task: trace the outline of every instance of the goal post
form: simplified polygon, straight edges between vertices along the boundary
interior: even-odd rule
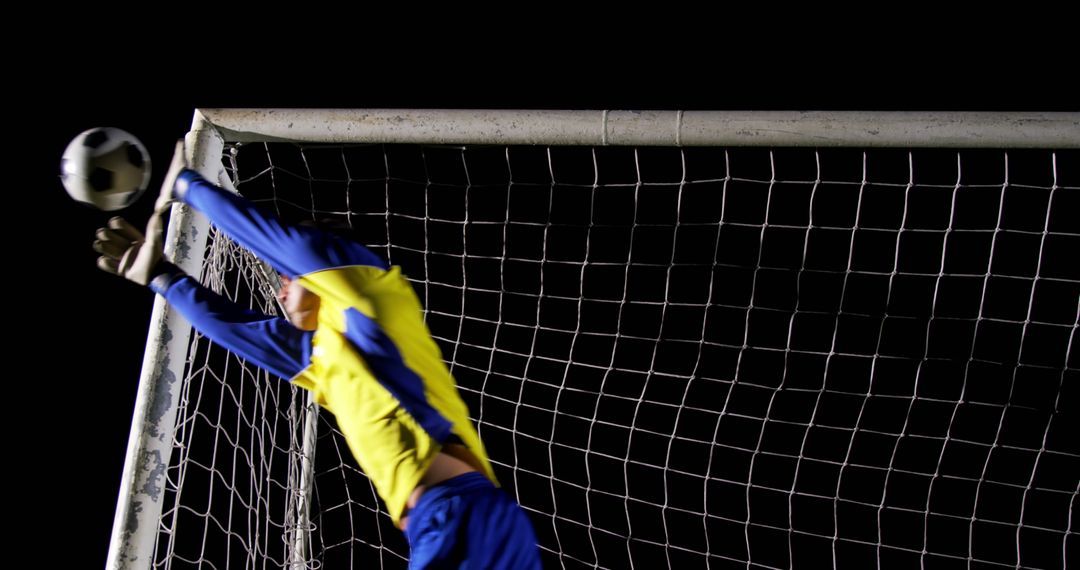
[[[165,482],[165,474],[172,452],[179,390],[184,377],[191,327],[161,296],[155,296],[121,485],[107,563],[108,568],[130,568],[149,567],[157,534]],[[187,273],[201,274],[209,222],[188,208],[179,208],[168,228],[166,238],[166,256]],[[204,129],[193,129],[187,137],[191,164],[213,180],[218,178],[222,141]]]
[[[1080,484],[1080,455],[1069,427],[1077,417],[1080,208],[1080,113],[985,113],[200,109],[187,136],[193,165],[206,176],[291,220],[336,218],[410,278],[502,482],[534,520],[546,564],[566,568],[680,567],[900,567],[931,562],[960,567],[1062,567],[1075,549],[1074,509]],[[326,415],[301,391],[209,343],[157,298],[154,307],[107,565],[111,568],[404,566],[409,552]],[[276,313],[273,272],[207,224],[203,215],[175,206],[166,243],[171,259],[207,286],[252,309]]]
[[[287,109],[203,109],[198,112],[231,142],[289,141],[294,142],[407,144],[453,144],[583,146],[674,146],[1000,148],[1077,148],[1078,113],[911,112],[675,111],[555,111],[340,109],[335,110]]]

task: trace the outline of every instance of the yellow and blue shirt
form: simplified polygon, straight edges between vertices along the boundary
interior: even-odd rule
[[[443,445],[457,443],[466,446],[479,461],[487,478],[496,481],[488,458],[439,349],[424,322],[420,301],[398,266],[391,266],[362,245],[314,228],[289,225],[258,209],[249,201],[209,183],[192,170],[182,172],[175,187],[176,197],[204,213],[224,233],[321,298],[317,331],[301,331],[284,319],[246,310],[204,288],[194,278],[175,271],[161,275],[150,284],[209,338],[268,370],[314,393],[316,402],[334,414],[352,452],[384,501],[395,524],[399,523],[409,497]]]

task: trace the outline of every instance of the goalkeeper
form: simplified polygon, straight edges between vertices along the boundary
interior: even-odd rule
[[[269,371],[314,393],[315,400],[335,416],[355,459],[373,483],[395,524],[405,532],[411,549],[410,568],[540,568],[535,535],[524,511],[498,487],[488,457],[438,348],[424,322],[420,302],[398,266],[391,266],[360,244],[315,228],[286,224],[246,200],[212,184],[187,167],[180,142],[144,236],[120,217],[97,231],[98,267],[150,288],[161,295],[206,336]],[[220,230],[270,264],[281,276],[280,300],[289,319],[273,317],[242,308],[206,289],[163,257],[163,215],[174,199],[203,212]]]

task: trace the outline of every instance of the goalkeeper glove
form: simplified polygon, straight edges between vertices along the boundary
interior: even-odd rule
[[[176,196],[182,196],[186,191],[186,181],[179,181],[184,187],[179,189],[175,188],[179,174],[189,167],[186,147],[183,139],[179,139],[176,144],[172,161],[167,171],[154,209],[155,215],[159,216],[169,209]]]
[[[151,281],[171,265],[163,260],[164,255],[162,230],[163,222],[161,215],[154,213],[148,223],[145,236],[120,216],[109,220],[108,227],[97,230],[93,249],[102,255],[97,259],[97,266],[104,271],[118,275],[143,286],[149,286]]]

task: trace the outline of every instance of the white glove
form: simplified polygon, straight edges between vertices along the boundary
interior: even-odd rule
[[[148,223],[145,236],[120,216],[109,220],[107,228],[100,228],[96,233],[96,239],[93,245],[94,250],[103,255],[97,259],[97,266],[104,271],[118,275],[146,287],[160,270],[159,266],[163,259],[163,220],[160,214],[154,213]]]
[[[160,215],[169,210],[174,199],[177,178],[181,171],[188,168],[188,164],[187,153],[184,138],[177,141],[171,163],[167,171],[154,209],[155,215]]]

